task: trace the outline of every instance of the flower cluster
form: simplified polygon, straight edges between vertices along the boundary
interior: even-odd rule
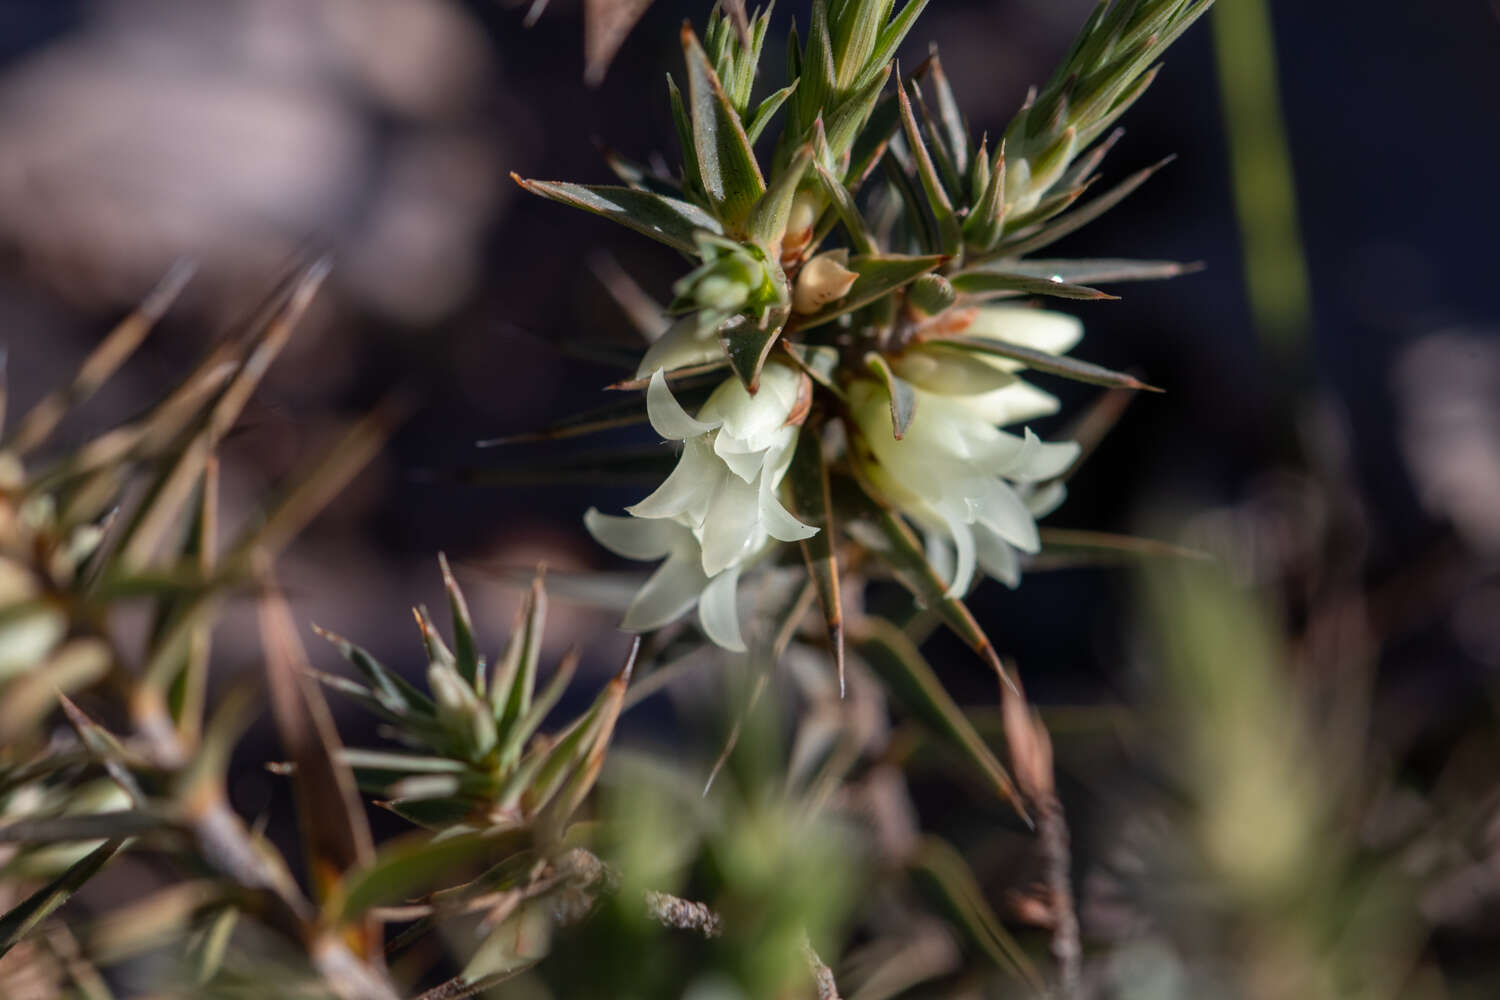
[[[1151,84],[1161,52],[1207,10],[1212,0],[1127,0],[1099,5],[1063,65],[990,140],[971,135],[935,52],[908,77],[896,75],[893,57],[923,6],[851,0],[814,7],[805,43],[792,38],[786,85],[755,103],[751,99],[770,14],[757,12],[738,30],[716,9],[703,41],[684,27],[685,87],[669,79],[669,94],[684,158],[676,174],[610,156],[623,187],[522,180],[528,191],[619,221],[697,261],[674,286],[670,327],[646,352],[633,386],[646,389],[642,416],[682,453],[667,481],[620,517],[589,510],[586,525],[600,543],[626,558],[664,560],[635,597],[622,625],[637,632],[659,628],[696,608],[703,635],[725,649],[744,649],[735,588],[757,560],[796,561],[783,544],[796,542],[839,648],[841,566],[886,567],[924,602],[955,603],[981,571],[1013,587],[1043,541],[1036,522],[1057,506],[1081,449],[1069,442],[1044,442],[1026,424],[1057,412],[1058,400],[1019,377],[1025,370],[1112,387],[1144,388],[1135,378],[1067,357],[1082,335],[1077,319],[1005,298],[1110,299],[1090,283],[1168,278],[1184,268],[1168,261],[1038,259],[1032,255],[1081,227],[1140,185],[1150,171],[1127,178],[1109,193],[1081,202],[1114,140],[1112,126]],[[715,370],[724,378],[693,414],[681,404],[668,381],[698,391]],[[780,133],[769,161],[754,146],[780,116]],[[910,538],[913,527],[926,536],[925,550]],[[862,525],[888,534],[877,544]]]

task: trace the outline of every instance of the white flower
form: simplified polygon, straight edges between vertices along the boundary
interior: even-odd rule
[[[751,396],[736,377],[727,380],[715,390],[694,418],[674,398],[660,368],[654,372],[647,390],[647,411],[653,428],[665,438],[684,442],[678,466],[652,495],[628,508],[631,518],[611,517],[590,509],[584,523],[599,542],[627,559],[666,559],[635,598],[621,626],[632,631],[650,631],[678,618],[697,604],[704,631],[717,645],[743,651],[735,600],[738,574],[774,540],[791,542],[812,536],[817,530],[798,521],[781,503],[776,493],[790,463],[797,439],[796,417],[807,389],[805,376],[782,364],[768,364],[762,373],[757,393]]]
[[[901,441],[894,437],[888,392],[881,383],[863,379],[852,384],[848,398],[865,448],[855,450],[856,460],[875,486],[926,532],[929,558],[950,583],[950,597],[964,593],[977,567],[1013,587],[1019,580],[1019,552],[1037,552],[1040,544],[1035,520],[1059,505],[1065,494],[1060,483],[1049,483],[1069,467],[1080,452],[1076,443],[1043,443],[1028,429],[1019,437],[997,428],[1056,412],[1058,400],[1014,376],[1019,363],[933,342],[914,346],[890,362],[893,370],[913,386],[916,397],[914,416]],[[982,308],[964,333],[1055,353],[1070,349],[1081,337],[1081,324],[1070,316],[1017,307]]]

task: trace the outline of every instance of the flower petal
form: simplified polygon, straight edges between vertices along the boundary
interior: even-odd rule
[[[686,440],[682,456],[673,471],[654,492],[626,510],[637,518],[680,518],[695,527],[701,524],[719,482],[729,472],[713,456],[705,440],[699,437]]]
[[[983,493],[973,498],[976,520],[994,531],[998,536],[1024,552],[1037,552],[1040,547],[1039,536],[1035,520],[1015,490],[1003,480],[990,479],[985,481]]]
[[[725,472],[715,492],[702,525],[702,569],[710,578],[717,575],[756,549],[764,542],[766,534],[759,521],[759,500],[757,488]]]
[[[1060,409],[1058,398],[1018,379],[1014,384],[974,397],[967,401],[976,415],[993,425],[1004,426],[1031,420],[1054,414]]]
[[[742,638],[737,609],[737,584],[741,569],[736,566],[725,570],[708,582],[699,602],[699,619],[705,633],[717,646],[736,652],[744,652],[747,648]]]
[[[946,596],[954,598],[962,597],[968,589],[976,568],[976,550],[973,529],[953,501],[945,501],[935,506],[937,511],[943,519],[953,540],[956,553],[956,565]]]
[[[672,440],[682,440],[707,433],[717,427],[718,423],[704,423],[690,416],[676,400],[667,383],[663,369],[658,368],[653,372],[647,391],[647,412],[651,425],[662,437]]]
[[[758,503],[760,524],[771,537],[784,542],[799,541],[816,535],[819,529],[801,522],[784,507],[779,498],[769,469],[760,476]]]
[[[675,620],[693,608],[709,581],[699,567],[698,555],[695,549],[685,546],[675,550],[644,584],[624,616],[620,627],[629,631],[645,632],[659,628]]]
[[[585,526],[593,538],[607,549],[625,558],[641,560],[652,560],[664,557],[690,533],[684,526],[669,522],[641,520],[637,518],[606,515],[591,507],[584,515]]]
[[[982,308],[965,332],[969,335],[1002,341],[1053,354],[1064,354],[1079,343],[1083,334],[1083,324],[1078,318],[1067,314],[1018,306],[992,306]]]
[[[980,525],[975,532],[978,561],[980,565],[988,575],[1013,589],[1020,584],[1020,570],[1018,554],[1014,548],[985,526]]]

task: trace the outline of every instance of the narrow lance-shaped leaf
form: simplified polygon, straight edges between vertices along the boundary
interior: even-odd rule
[[[602,216],[688,254],[695,254],[694,234],[704,230],[720,235],[723,229],[712,217],[691,203],[666,196],[617,186],[589,185],[524,179],[513,173],[511,178],[525,190],[557,202]]]
[[[439,553],[438,558],[446,592],[449,600],[453,631],[455,664],[460,676],[482,693],[485,680],[481,670],[482,665],[474,635],[472,620],[465,598],[454,577],[445,554]]]
[[[913,386],[895,374],[884,356],[872,350],[865,355],[866,367],[885,385],[890,403],[893,436],[898,440],[903,439],[914,416],[917,399]]]
[[[57,877],[28,896],[0,917],[0,958],[8,952],[103,868],[120,851],[126,840],[117,837],[107,841],[73,864]]]
[[[950,279],[956,291],[974,300],[1021,295],[1041,295],[1074,300],[1110,300],[1118,298],[1093,288],[1051,277],[1020,273],[1007,273],[996,270],[971,269],[954,274]]]
[[[877,247],[866,226],[864,219],[847,188],[819,163],[814,165],[823,190],[833,206],[839,219],[843,224],[852,249],[858,255],[869,255],[877,253]]]
[[[1021,236],[1015,240],[1002,242],[998,252],[1008,257],[1020,257],[1045,247],[1081,228],[1115,206],[1138,188],[1156,172],[1176,158],[1168,157],[1131,175],[1114,188],[1079,207],[1037,233]]]
[[[927,4],[928,0],[908,0],[899,13],[880,32],[870,60],[870,65],[884,65],[891,60],[912,26]]]
[[[806,329],[820,325],[886,296],[920,276],[935,269],[950,258],[944,255],[911,256],[893,255],[861,255],[851,257],[847,266],[859,276],[845,296],[816,313],[795,319],[796,329]]]
[[[798,84],[796,80],[792,84],[768,95],[757,107],[746,126],[747,139],[753,144],[757,141],[774,116],[797,88]]]
[[[689,26],[684,24],[681,35],[688,76],[688,111],[693,133],[692,154],[696,157],[697,169],[706,196],[716,216],[732,231],[744,224],[754,202],[765,192],[765,184],[743,125],[699,41]]]
[[[495,838],[477,834],[464,834],[438,839],[423,834],[406,837],[385,846],[369,864],[348,874],[335,894],[328,901],[325,910],[337,923],[346,924],[358,919],[373,907],[404,902],[421,891],[442,888],[456,880],[456,872],[483,859],[496,848]]]
[[[842,697],[845,690],[845,664],[844,627],[835,544],[836,528],[831,498],[828,473],[823,454],[821,434],[817,428],[803,428],[786,479],[791,491],[794,510],[803,522],[820,530],[814,535],[801,541],[802,552],[823,610]]]
[[[599,699],[599,712],[587,750],[565,785],[548,806],[539,823],[544,838],[556,842],[561,842],[570,820],[593,787],[602,768],[615,726],[622,709],[626,690],[631,679],[642,641],[640,635],[633,639],[624,667],[608,684]]]
[[[861,623],[856,645],[860,655],[881,680],[886,690],[925,727],[943,739],[974,766],[1000,797],[1010,802],[1029,824],[1025,807],[1010,775],[943,687],[941,682],[910,639],[895,625],[883,619],[872,617]]]
[[[758,245],[772,261],[779,256],[780,246],[796,191],[813,157],[813,146],[806,143],[775,179],[772,185],[756,203],[750,213],[746,228],[748,237]]]
[[[432,717],[436,709],[430,697],[398,674],[386,667],[366,650],[338,634],[313,624],[314,632],[334,645],[341,655],[366,678],[380,704],[397,716],[403,716],[413,713]]]
[[[1043,980],[1025,952],[1005,928],[986,901],[983,892],[962,856],[947,843],[932,837],[924,837],[911,870],[934,900],[940,904],[969,940],[998,966],[1009,971],[1039,994],[1045,989]]]
[[[1110,258],[1094,259],[1031,259],[993,259],[973,271],[1032,277],[1071,283],[1098,282],[1140,281],[1167,279],[1200,270],[1203,265],[1161,260],[1139,260]]]
[[[502,731],[500,759],[502,768],[520,758],[527,740],[534,734],[565,692],[575,673],[581,656],[579,649],[575,646],[564,655],[553,676],[525,714],[507,731]]]
[[[897,80],[897,97],[903,130],[915,164],[917,176],[937,224],[941,248],[946,255],[956,253],[960,246],[961,234],[959,222],[931,156],[922,138],[903,85]]]
[[[294,781],[301,829],[308,856],[308,868],[317,898],[325,899],[346,871],[371,862],[374,844],[350,768],[339,759],[341,743],[331,714],[319,688],[307,675],[308,664],[288,607],[270,579],[268,562],[258,567],[263,596],[259,608],[261,640],[272,707],[284,752],[296,766]],[[369,958],[378,952],[377,927],[366,927],[359,950]]]
[[[21,456],[46,441],[68,411],[93,395],[135,351],[176,299],[194,272],[194,264],[180,260],[172,266],[156,286],[141,302],[85,359],[69,387],[49,394],[32,407],[16,428],[14,435],[5,444],[7,450]],[[0,425],[3,425],[3,406],[0,406]]]
[[[537,571],[514,621],[511,639],[503,658],[497,662],[489,695],[499,734],[503,734],[526,714],[531,705],[548,608],[542,573]]]
[[[930,341],[1020,362],[1028,368],[1082,382],[1111,387],[1156,392],[1163,391],[1129,375],[1079,360],[985,338],[960,336],[944,336]]]

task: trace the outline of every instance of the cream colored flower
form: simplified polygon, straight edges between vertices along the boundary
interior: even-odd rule
[[[729,649],[744,650],[734,600],[739,573],[774,541],[798,541],[817,533],[784,509],[777,492],[792,458],[798,431],[796,416],[808,388],[805,375],[781,364],[768,364],[762,373],[758,391],[751,396],[736,377],[728,379],[714,391],[695,417],[686,412],[672,394],[660,369],[653,374],[647,390],[647,409],[652,426],[662,437],[684,443],[678,466],[654,493],[627,509],[631,518],[610,517],[590,509],[584,522],[597,541],[629,559],[667,559],[634,599],[621,627],[645,632],[670,622],[697,605],[704,630],[714,642]]]
[[[863,378],[852,385],[848,396],[863,447],[855,449],[856,460],[873,484],[926,532],[930,560],[950,581],[949,594],[956,597],[966,591],[977,567],[1013,587],[1019,580],[1019,554],[1040,549],[1036,520],[1056,507],[1065,495],[1060,483],[1051,482],[1077,459],[1076,443],[1044,443],[1028,429],[1019,437],[998,428],[1056,412],[1058,400],[1016,377],[1019,363],[938,343],[918,344],[890,362],[895,373],[914,387],[916,402],[912,421],[901,441],[894,437],[888,393],[882,384]],[[1072,347],[1081,336],[1081,323],[1069,316],[1018,307],[983,308],[964,333],[1058,354]]]

